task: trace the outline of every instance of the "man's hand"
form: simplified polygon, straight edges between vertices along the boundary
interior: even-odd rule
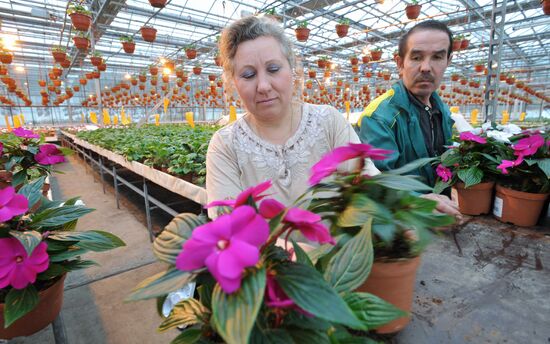
[[[460,222],[462,220],[462,216],[458,209],[458,205],[457,202],[453,201],[446,196],[438,194],[431,193],[427,194],[421,195],[421,197],[432,200],[437,202],[436,209],[437,211],[453,216],[457,219],[457,222]]]

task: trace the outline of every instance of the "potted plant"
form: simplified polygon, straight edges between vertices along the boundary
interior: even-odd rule
[[[350,58],[350,64],[353,66],[357,66],[359,62],[358,57],[355,55],[351,55]]]
[[[379,61],[382,57],[382,52],[381,48],[376,47],[370,50],[371,57],[373,61]]]
[[[282,22],[283,20],[283,16],[277,12],[276,8],[273,7],[268,9],[264,12],[266,16],[268,16],[279,22]]]
[[[154,65],[156,64],[152,64],[150,65],[149,66],[149,71],[152,76],[156,76],[158,73],[158,66]]]
[[[197,56],[197,52],[196,48],[194,44],[189,44],[184,47],[185,53],[188,59],[195,59]]]
[[[69,6],[67,12],[71,19],[72,24],[75,29],[81,31],[88,31],[92,23],[91,11],[87,10],[83,5],[73,2]]]
[[[149,0],[149,2],[152,7],[159,8],[164,8],[166,5],[167,0]]]
[[[374,263],[368,278],[357,290],[370,292],[406,311],[411,310],[416,270],[420,261],[419,256],[430,240],[433,228],[451,224],[454,220],[446,215],[434,213],[436,202],[413,195],[413,191],[427,191],[431,188],[418,181],[415,177],[401,175],[412,171],[433,160],[421,159],[395,170],[372,176],[363,174],[363,162],[351,173],[338,172],[339,164],[351,159],[358,158],[361,163],[368,157],[373,160],[383,160],[390,151],[377,149],[365,144],[350,144],[335,149],[312,167],[312,174],[309,181],[313,198],[308,208],[312,212],[322,214],[323,219],[331,223],[331,234],[336,238],[354,233],[367,223],[371,223],[374,258]],[[392,333],[400,330],[410,321],[410,317],[404,317],[376,329],[380,333]]]
[[[202,66],[198,63],[196,64],[195,65],[192,70],[195,75],[200,75],[202,70]]]
[[[409,20],[413,20],[417,19],[420,14],[420,12],[422,5],[418,4],[418,0],[411,0],[411,2],[407,4],[406,9],[405,8],[406,15]]]
[[[61,46],[53,46],[51,50],[53,58],[54,58],[55,62],[59,63],[65,60],[66,56],[66,51],[65,47]]]
[[[134,300],[161,297],[162,312],[167,316],[159,327],[160,332],[182,325],[186,327],[175,341],[190,338],[195,341],[237,343],[281,341],[286,343],[297,342],[325,342],[358,339],[343,326],[357,330],[368,330],[405,314],[386,302],[370,294],[354,291],[367,277],[372,260],[372,247],[370,241],[370,222],[363,224],[359,230],[337,238],[332,237],[318,214],[296,207],[287,207],[265,195],[272,184],[268,181],[244,191],[233,200],[215,201],[207,206],[227,207],[228,211],[211,222],[192,214],[181,214],[174,219],[154,242],[153,249],[158,259],[168,264],[167,270],[149,278],[138,285],[127,299]],[[304,243],[300,245],[288,237],[291,232],[301,233],[309,242],[315,242],[323,246],[307,253],[312,247]],[[179,288],[179,300],[164,295]],[[380,309],[376,314],[368,314],[363,311],[369,307]],[[219,265],[222,261],[229,262],[225,269]]]
[[[322,55],[324,56],[319,56],[319,59],[317,60],[317,64],[319,68],[325,68],[327,67],[327,63],[329,59],[328,56],[326,56]]]
[[[82,50],[86,50],[88,49],[90,44],[89,40],[88,36],[89,37],[87,33],[82,31],[78,31],[73,37],[73,41],[77,49]]]
[[[91,56],[90,59],[92,65],[97,67],[103,63],[103,59],[101,53],[98,51],[94,51]]]
[[[451,76],[451,81],[455,82],[459,80],[460,78],[460,74],[456,73],[452,73]]]
[[[526,131],[521,134],[510,138],[512,144],[507,146],[506,150],[500,153],[498,160],[499,164],[497,168],[502,172],[497,181],[497,185],[493,211],[493,215],[502,222],[509,222],[521,226],[532,226],[536,224],[544,203],[550,192],[550,167],[548,163],[550,156],[550,138],[548,132],[544,133]]]
[[[483,72],[485,68],[485,64],[486,62],[482,60],[478,61],[477,61],[474,66],[475,72],[479,73]]]
[[[342,38],[346,36],[347,36],[349,28],[350,23],[349,19],[345,18],[343,18],[339,20],[338,24],[336,24],[336,32],[339,37]]]
[[[460,50],[466,50],[468,48],[470,40],[469,39],[466,35],[462,35],[461,43],[460,46]]]
[[[310,29],[307,28],[308,22],[306,21],[301,21],[297,23],[297,27],[295,30],[296,39],[300,42],[305,42],[309,39]]]
[[[119,38],[122,44],[123,50],[128,54],[133,54],[135,50],[135,43],[132,36],[122,36]]]
[[[43,191],[45,176],[50,174],[52,165],[63,162],[66,151],[52,144],[46,144],[40,136],[29,130],[18,128],[9,133],[3,134],[0,139],[3,146],[1,159],[8,172],[12,173],[11,185],[1,187],[0,196],[4,205],[1,217],[0,236],[0,338],[9,339],[19,336],[28,336],[42,329],[55,319],[61,308],[63,296],[63,282],[67,272],[92,266],[95,262],[81,259],[81,255],[89,251],[104,251],[125,245],[120,239],[112,234],[100,231],[74,231],[78,219],[93,210],[86,207],[76,198],[62,202],[49,200],[43,196]]]
[[[66,56],[65,60],[61,61],[60,64],[62,68],[66,68],[65,69],[70,67],[71,63],[71,59],[67,57]]]
[[[4,63],[5,64],[11,64],[11,63],[13,59],[13,54],[9,51],[0,47],[0,62]]]
[[[546,15],[550,15],[550,1],[548,0],[540,0],[541,6],[542,4],[543,12]]]
[[[157,31],[158,30],[151,26],[143,26],[142,28],[141,26],[140,32],[142,36],[143,39],[148,42],[154,42],[156,38]]]
[[[463,35],[460,34],[453,37],[452,47],[452,51],[455,52],[455,51],[457,52],[461,50],[461,46],[463,38]]]

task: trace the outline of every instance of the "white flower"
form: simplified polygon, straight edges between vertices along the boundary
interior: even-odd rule
[[[502,131],[514,135],[518,134],[522,132],[522,129],[518,126],[514,124],[509,124],[505,125],[498,125],[497,128]]]
[[[480,127],[479,127],[472,129],[470,132],[476,135],[480,135],[484,130]]]
[[[487,131],[487,130],[491,129],[492,125],[491,122],[486,122],[484,123],[483,123],[481,127],[483,131]]]
[[[495,130],[491,130],[486,132],[487,137],[490,137],[494,139],[499,142],[506,143],[510,143],[509,137],[513,136],[513,134],[501,131]]]

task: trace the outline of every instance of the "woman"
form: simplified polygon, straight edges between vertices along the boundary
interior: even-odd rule
[[[271,189],[274,198],[287,205],[291,204],[306,191],[310,169],[322,156],[336,147],[352,142],[360,143],[358,136],[344,117],[334,107],[305,104],[298,100],[300,81],[298,77],[296,59],[293,53],[292,44],[280,26],[271,18],[250,16],[236,21],[223,31],[220,42],[220,51],[223,62],[225,82],[234,87],[247,111],[243,117],[215,133],[209,145],[206,162],[206,186],[209,202],[234,197],[245,189],[270,179],[274,185]],[[369,160],[367,166],[367,173],[379,173]],[[215,216],[215,209],[209,209],[210,217]]]

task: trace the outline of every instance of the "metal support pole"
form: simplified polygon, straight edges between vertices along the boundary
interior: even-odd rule
[[[544,102],[544,100],[541,100],[541,102],[539,110],[539,114],[538,121],[541,121],[542,117]]]
[[[147,181],[144,177],[143,180],[143,189],[145,205],[146,215],[147,227],[149,234],[151,243],[152,242],[154,241],[154,235],[153,235],[151,219],[149,203],[149,197],[148,192]]]
[[[120,209],[119,202],[119,198],[118,181],[116,167],[114,164],[112,168],[113,176],[113,180],[115,193],[115,197],[116,201],[117,209]]]
[[[99,156],[99,170],[101,178],[102,186],[104,195],[106,193],[105,188],[105,183],[103,167],[103,160],[102,156]]]

